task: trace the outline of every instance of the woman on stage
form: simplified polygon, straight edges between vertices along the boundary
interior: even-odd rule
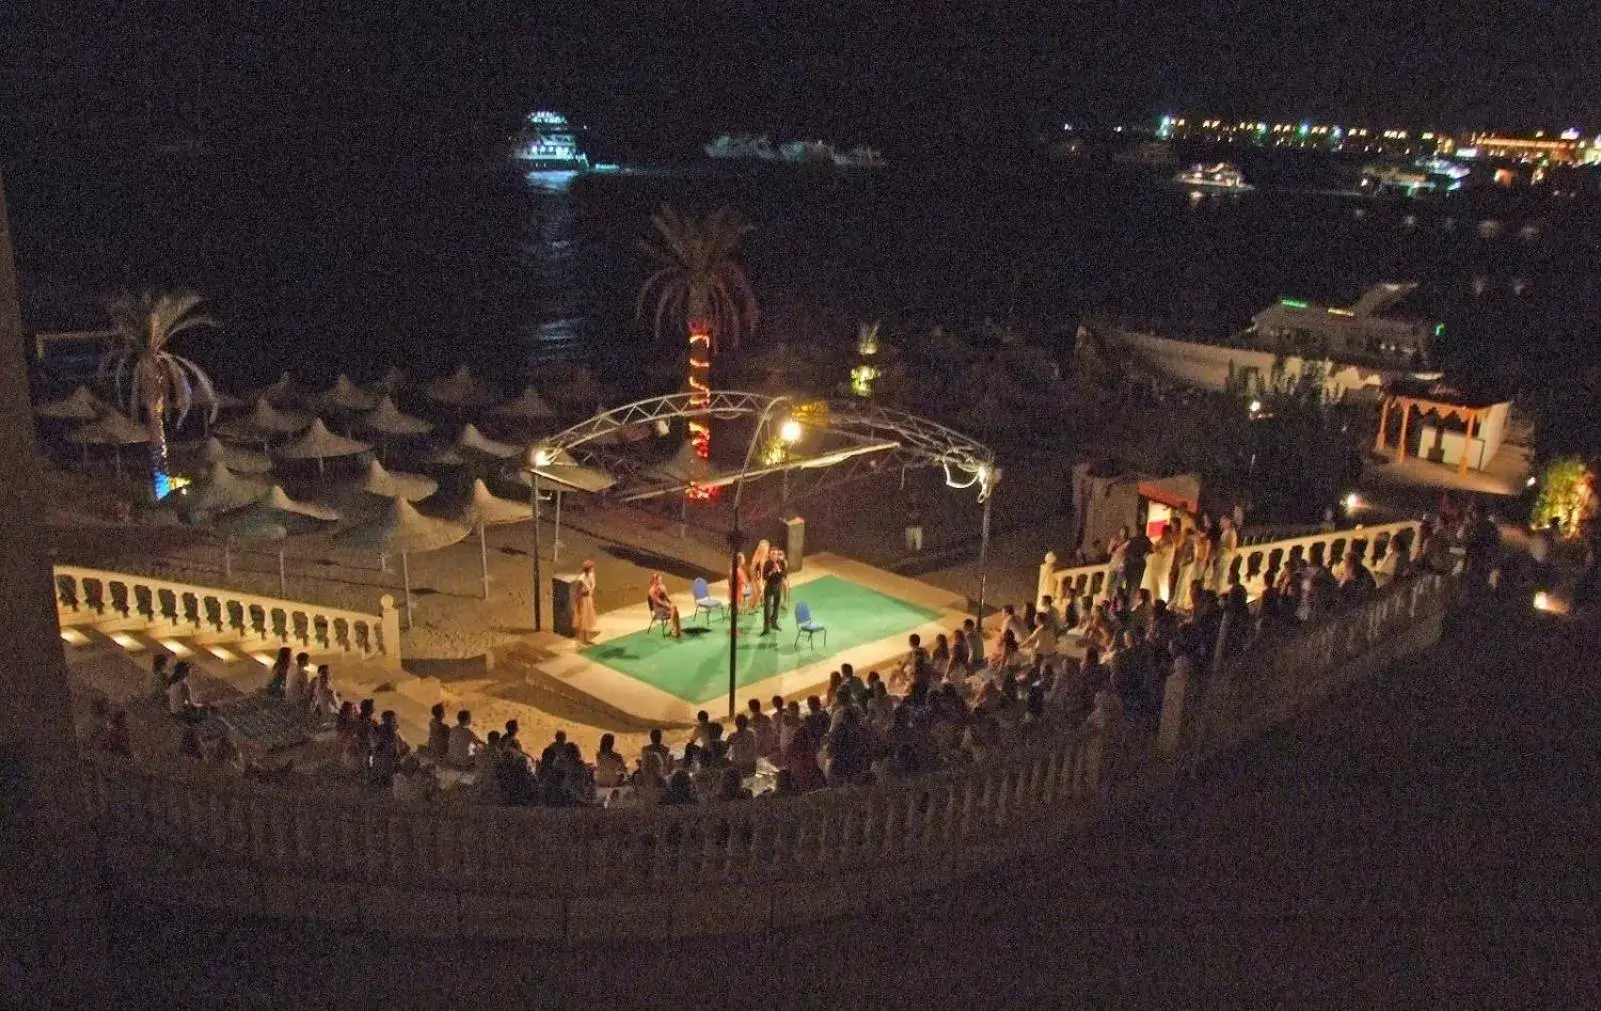
[[[592,644],[597,626],[597,614],[594,596],[596,587],[595,562],[591,559],[587,559],[582,563],[580,575],[574,586],[573,624],[576,635],[580,642],[586,645]]]
[[[666,623],[675,639],[682,639],[680,615],[666,588],[664,578],[660,571],[652,574],[647,595],[653,618],[660,619]]]

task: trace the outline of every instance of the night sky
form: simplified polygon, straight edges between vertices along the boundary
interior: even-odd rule
[[[107,137],[172,132],[268,134],[287,125],[395,118],[404,137],[420,122],[451,142],[500,129],[522,109],[556,105],[637,156],[695,145],[717,131],[749,129],[877,144],[897,154],[1036,136],[1060,121],[1142,120],[1169,109],[1274,118],[1307,116],[1397,126],[1601,128],[1601,89],[1587,69],[1601,44],[1601,17],[1596,4],[1540,2],[1470,4],[1459,0],[1350,0],[1340,3],[1166,0],[1101,4],[990,5],[968,2],[662,3],[668,15],[631,0],[556,3],[391,5],[224,0],[205,4],[101,4],[95,17],[63,16],[89,5],[7,4],[0,154],[36,154],[61,144],[104,143]],[[354,17],[343,9],[381,7],[382,12]]]

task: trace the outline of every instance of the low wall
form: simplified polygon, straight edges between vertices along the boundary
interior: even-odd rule
[[[242,642],[268,648],[289,646],[320,654],[343,653],[382,658],[399,667],[401,657],[399,614],[390,595],[382,596],[380,614],[375,615],[231,590],[167,581],[133,574],[57,564],[54,569],[58,614],[64,627],[86,613],[98,621],[121,621],[163,635],[191,636],[203,640]]]
[[[382,798],[275,788],[206,768],[145,772],[116,761],[93,761],[85,767],[85,789],[113,886],[159,904],[198,906],[237,914],[323,921],[373,931],[445,936],[546,937],[560,941],[763,931],[861,910],[890,896],[930,888],[1012,859],[1094,819],[1102,769],[1099,737],[1073,731],[997,757],[994,762],[884,786],[827,790],[790,799],[636,810],[589,810],[403,806]]]
[[[1375,599],[1351,611],[1326,616],[1311,624],[1259,643],[1249,655],[1220,666],[1187,734],[1185,758],[1192,763],[1233,747],[1328,700],[1336,691],[1382,670],[1393,661],[1429,648],[1439,640],[1455,583],[1451,577],[1429,573],[1382,590]]]
[[[1116,331],[1109,334],[1109,339],[1136,355],[1154,370],[1177,382],[1212,391],[1227,391],[1231,382],[1247,383],[1247,389],[1255,389],[1254,379],[1271,386],[1276,373],[1290,380],[1298,379],[1306,363],[1300,356],[1279,356],[1269,351],[1181,341],[1146,333]],[[1332,399],[1340,399],[1346,392],[1363,387],[1379,389],[1394,380],[1414,376],[1408,369],[1338,365],[1330,367],[1324,381],[1325,390]],[[1316,361],[1320,368],[1331,363]]]
[[[313,792],[265,785],[205,766],[149,771],[116,759],[94,758],[83,765],[84,788],[106,886],[142,902],[296,921],[315,921],[350,930],[444,937],[543,938],[560,943],[771,931],[881,906],[897,896],[935,888],[980,871],[1051,853],[1072,832],[1102,816],[1104,799],[1115,786],[1172,767],[1141,744],[1078,729],[1052,732],[979,765],[880,786],[828,790],[793,798],[642,810],[528,809],[458,805],[410,806],[350,791]],[[1213,679],[1214,688],[1191,706],[1200,718],[1184,719],[1185,699],[1164,716],[1163,736],[1173,722],[1178,762],[1199,760],[1297,712],[1334,688],[1436,640],[1447,599],[1447,579],[1431,575],[1393,586],[1362,606],[1260,648]]]
[[[1238,577],[1253,599],[1275,580],[1282,567],[1294,560],[1303,559],[1331,566],[1340,562],[1349,550],[1361,550],[1368,565],[1382,560],[1395,544],[1405,543],[1410,551],[1419,535],[1421,523],[1415,519],[1396,522],[1310,533],[1239,546],[1227,562],[1222,585],[1226,586],[1230,577]],[[1106,597],[1108,568],[1105,562],[1063,569],[1056,568],[1057,555],[1049,551],[1040,568],[1037,591],[1039,597],[1050,595],[1060,602],[1090,596],[1096,603]]]

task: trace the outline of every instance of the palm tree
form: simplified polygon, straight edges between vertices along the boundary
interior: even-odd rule
[[[188,292],[116,296],[107,307],[120,343],[101,360],[100,375],[111,383],[117,403],[131,418],[143,413],[150,432],[152,487],[158,500],[168,492],[168,456],[165,421],[169,410],[177,414],[176,424],[181,425],[190,410],[198,404],[215,416],[216,397],[210,378],[198,365],[168,349],[172,338],[200,326],[215,326],[217,321],[197,311],[202,297]]]
[[[668,204],[650,218],[660,240],[655,244],[641,239],[640,248],[660,266],[639,288],[635,314],[642,319],[648,304],[654,305],[654,332],[659,337],[668,318],[683,325],[692,343],[703,334],[708,342],[707,353],[714,353],[723,345],[736,349],[742,335],[754,330],[759,316],[754,294],[742,269],[729,257],[753,227],[737,212],[724,206],[700,219],[680,215]]]
[[[743,271],[730,256],[753,226],[734,210],[723,206],[700,219],[680,215],[668,204],[650,218],[659,241],[655,244],[641,239],[640,248],[660,266],[640,286],[636,304],[636,317],[643,319],[648,304],[654,304],[654,330],[658,340],[668,319],[683,326],[689,342],[685,384],[690,391],[709,393],[708,374],[712,357],[721,347],[737,348],[741,335],[753,331],[759,314],[753,292]],[[700,458],[710,457],[710,429],[704,420],[689,421],[690,438]]]

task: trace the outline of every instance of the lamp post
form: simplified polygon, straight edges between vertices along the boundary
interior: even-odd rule
[[[528,470],[533,527],[533,614],[534,632],[542,631],[542,610],[541,587],[542,579],[540,554],[541,546],[538,470],[549,463],[549,452],[541,447],[530,450]]]
[[[732,528],[729,538],[730,603],[729,608],[729,683],[728,696],[729,718],[733,719],[736,713],[739,586],[738,556],[741,544],[740,507],[745,474],[749,471],[754,451],[773,409],[780,404],[789,402],[791,397],[784,395],[770,400],[759,417],[749,443],[741,471],[735,482],[735,490],[732,508]],[[802,430],[799,423],[790,418],[784,425],[782,434],[787,442],[798,441]]]
[[[978,633],[978,647],[980,655],[984,655],[983,628],[984,607],[987,579],[987,560],[991,521],[991,504],[995,488],[1001,477],[1001,468],[991,466],[980,474],[985,489],[981,526],[981,538],[979,562],[980,570],[979,590],[977,600],[976,626]]]

